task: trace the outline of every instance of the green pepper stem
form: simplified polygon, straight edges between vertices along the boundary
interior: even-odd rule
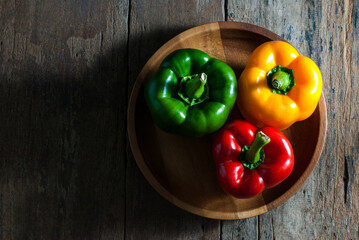
[[[287,72],[281,71],[277,71],[279,72],[274,73],[271,82],[272,80],[272,84],[273,88],[277,89],[278,90],[282,90],[288,87],[290,83],[290,76]]]
[[[200,98],[202,95],[204,91],[204,87],[207,82],[207,76],[205,73],[201,73],[201,74],[192,75],[190,80],[186,83],[185,87],[185,91],[186,95],[190,98]]]
[[[247,162],[254,163],[258,162],[260,159],[260,152],[263,147],[270,142],[270,138],[265,134],[261,131],[259,131],[256,136],[253,142],[249,148],[245,155],[245,159]]]

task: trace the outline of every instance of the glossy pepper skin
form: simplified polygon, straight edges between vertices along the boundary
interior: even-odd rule
[[[318,103],[322,90],[322,76],[320,71],[316,64],[309,58],[299,54],[296,49],[286,42],[278,41],[271,41],[263,44],[254,50],[249,59],[244,70],[239,78],[238,85],[239,89],[237,103],[240,111],[244,118],[258,126],[270,126],[282,130],[287,128],[297,121],[305,120],[313,113]],[[295,85],[285,94],[272,93],[267,74],[277,66],[281,66],[293,71]]]
[[[216,165],[218,179],[221,186],[226,192],[238,198],[250,198],[255,196],[264,190],[276,186],[289,176],[294,166],[294,154],[290,143],[283,133],[276,129],[269,127],[264,127],[259,129],[247,121],[243,120],[235,120],[225,125],[217,135],[214,140],[212,152]],[[245,146],[254,145],[254,140],[260,131],[271,140],[261,148],[264,153],[263,162],[253,169],[246,168],[246,157],[249,151],[243,153]]]
[[[234,71],[225,63],[217,59],[211,57],[207,54],[199,50],[193,49],[181,49],[173,52],[164,59],[158,70],[149,80],[145,86],[145,98],[152,116],[157,125],[163,130],[171,133],[188,137],[200,137],[213,132],[222,127],[235,103],[237,95],[237,81]],[[182,82],[183,79],[198,74],[197,78],[202,77],[203,72],[206,77],[206,82],[199,91],[193,91],[188,87],[187,82]],[[192,94],[191,97],[186,96]]]

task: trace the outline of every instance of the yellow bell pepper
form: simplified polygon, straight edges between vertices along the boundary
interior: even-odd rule
[[[318,67],[310,58],[300,55],[296,49],[288,43],[280,41],[271,41],[263,44],[254,50],[249,59],[245,68],[238,81],[238,93],[237,104],[243,117],[259,127],[266,126],[270,126],[282,130],[287,128],[297,121],[305,120],[313,113],[318,103],[322,90],[322,76]]]

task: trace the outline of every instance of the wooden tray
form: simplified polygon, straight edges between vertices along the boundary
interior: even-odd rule
[[[145,177],[158,193],[178,207],[195,214],[213,219],[238,219],[251,217],[267,212],[283,203],[299,190],[312,172],[320,157],[324,143],[326,128],[326,109],[323,94],[316,110],[310,118],[304,121],[296,123],[284,132],[292,144],[295,155],[295,166],[293,172],[286,180],[276,187],[265,191],[260,195],[254,198],[243,200],[234,198],[224,192],[217,182],[215,166],[211,153],[211,145],[214,134],[198,139],[188,139],[166,133],[160,130],[154,123],[145,102],[143,94],[143,85],[156,70],[164,58],[175,49],[186,48],[194,48],[202,50],[210,55],[228,63],[234,69],[237,79],[244,68],[248,58],[253,50],[262,43],[271,40],[284,40],[284,39],[270,31],[254,25],[237,22],[221,22],[202,25],[188,30],[176,36],[160,48],[150,59],[143,68],[136,81],[130,98],[128,112],[128,134],[133,154],[138,166]],[[241,118],[236,104],[228,119]]]

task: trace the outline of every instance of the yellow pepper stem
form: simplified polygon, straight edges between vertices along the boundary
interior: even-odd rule
[[[277,66],[269,71],[267,74],[267,80],[268,86],[272,92],[285,95],[290,91],[295,84],[293,70],[285,67],[279,66]]]
[[[275,73],[274,72],[272,79],[272,85],[275,89],[282,90],[288,87],[290,83],[290,75],[287,73],[283,71],[279,71]]]

